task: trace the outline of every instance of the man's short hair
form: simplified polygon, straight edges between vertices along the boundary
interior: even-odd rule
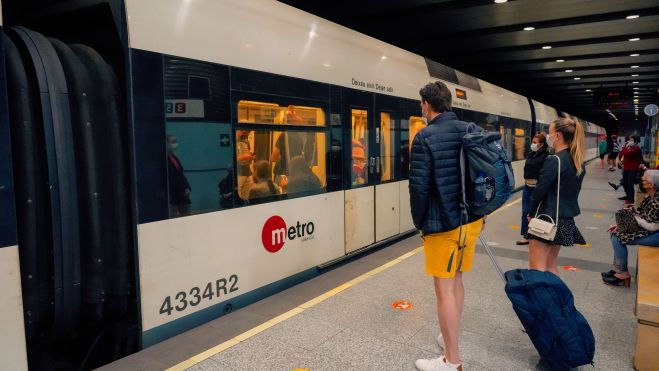
[[[451,92],[445,84],[439,80],[433,83],[429,83],[422,88],[419,93],[422,100],[428,102],[434,111],[438,113],[442,113],[447,111],[451,111],[452,97]]]

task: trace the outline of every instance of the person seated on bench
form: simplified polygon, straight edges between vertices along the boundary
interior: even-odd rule
[[[616,211],[616,218],[617,224],[611,226],[608,230],[611,234],[611,239],[614,255],[613,270],[606,272],[602,272],[602,278],[605,284],[619,286],[624,285],[629,288],[630,282],[630,275],[628,271],[628,252],[627,245],[659,246],[659,200],[659,193],[656,192],[659,187],[659,170],[647,170],[642,178],[642,185],[646,189],[647,195],[637,210],[632,207]]]

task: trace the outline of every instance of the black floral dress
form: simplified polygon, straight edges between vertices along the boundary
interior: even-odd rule
[[[659,223],[659,194],[655,194],[654,196],[647,196],[641,203],[637,210],[636,214],[649,223]],[[626,233],[615,233],[621,243],[626,244],[632,241],[646,236],[652,233],[654,233],[639,226],[639,227],[632,232]]]

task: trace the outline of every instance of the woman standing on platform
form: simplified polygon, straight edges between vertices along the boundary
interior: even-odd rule
[[[528,232],[528,221],[527,216],[529,213],[529,207],[534,189],[538,181],[539,175],[548,153],[545,134],[540,133],[533,136],[531,147],[531,153],[525,162],[524,171],[525,186],[523,190],[522,203],[521,234],[522,238],[515,243],[518,245],[525,245],[529,244],[527,232]]]
[[[564,118],[554,121],[550,126],[547,140],[549,147],[553,147],[556,155],[547,158],[540,172],[537,184],[533,192],[528,217],[528,221],[537,214],[543,214],[551,216],[557,224],[555,238],[551,241],[529,234],[530,243],[529,258],[529,268],[544,271],[548,271],[558,275],[557,259],[561,246],[571,246],[575,244],[585,244],[585,240],[574,222],[574,217],[580,214],[578,198],[585,173],[583,165],[584,151],[584,128],[571,119]],[[560,186],[560,201],[557,195]],[[560,170],[560,182],[557,174]],[[557,204],[559,208],[556,216]]]

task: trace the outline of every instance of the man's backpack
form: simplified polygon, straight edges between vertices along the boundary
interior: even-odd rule
[[[463,137],[460,162],[463,194],[463,204],[470,215],[488,215],[500,207],[508,200],[514,189],[515,184],[512,166],[507,154],[501,145],[501,133],[485,131],[474,123],[470,123],[467,134]]]

